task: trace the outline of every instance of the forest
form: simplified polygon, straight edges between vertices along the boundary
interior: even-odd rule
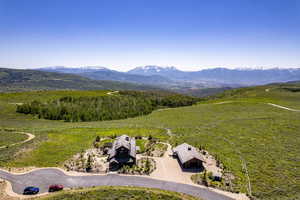
[[[200,99],[174,93],[154,91],[155,92],[131,91],[121,91],[116,95],[112,95],[89,97],[82,96],[82,97],[67,96],[54,100],[46,102],[41,102],[36,100],[29,103],[18,105],[16,110],[18,113],[31,114],[41,118],[53,120],[63,120],[67,122],[92,121],[114,120],[127,118],[150,114],[153,110],[166,107],[170,107],[189,106],[194,104]]]

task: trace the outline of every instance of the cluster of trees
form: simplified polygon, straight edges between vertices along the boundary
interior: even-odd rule
[[[288,90],[290,92],[300,92],[300,87],[296,88],[298,87],[283,87],[283,89]]]
[[[134,117],[151,113],[153,110],[163,106],[166,107],[171,107],[186,106],[194,104],[197,100],[196,98],[175,94],[167,94],[156,92],[126,91],[128,92],[120,92],[120,95],[115,95],[92,97],[76,97],[68,96],[55,100],[44,103],[39,101],[35,101],[17,106],[17,112],[27,114],[31,114],[36,115],[40,118],[55,120],[63,120],[69,122],[113,120]]]
[[[185,106],[190,106],[194,104],[200,100],[199,98],[183,95],[175,93],[163,91],[120,91],[119,93],[122,95],[135,97],[136,98],[141,98],[146,99],[151,101],[152,106],[156,108],[161,107],[172,107],[170,108]]]

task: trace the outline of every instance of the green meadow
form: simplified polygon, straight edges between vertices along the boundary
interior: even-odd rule
[[[11,161],[6,163],[6,166],[19,167],[29,166],[44,167],[49,167],[62,166],[64,161],[68,159],[73,155],[86,149],[91,148],[94,141],[97,136],[103,137],[104,138],[110,136],[118,136],[124,134],[131,136],[147,136],[151,135],[162,140],[166,140],[167,136],[162,129],[131,128],[112,129],[90,128],[71,128],[66,130],[56,131],[52,131],[45,133],[48,139],[36,146],[38,147],[31,151],[22,153],[17,159]]]
[[[97,188],[87,189],[74,190],[66,192],[60,192],[56,194],[51,195],[48,197],[38,199],[43,200],[72,200],[76,199],[85,200],[91,200],[89,199],[98,200],[139,200],[143,199],[148,200],[196,200],[196,198],[186,195],[174,192],[165,191],[156,189],[132,187],[95,187]]]
[[[17,132],[2,130],[0,130],[0,147],[3,146],[8,146],[15,143],[21,142],[27,139],[28,136]]]
[[[55,166],[62,166],[63,162],[76,153],[90,147],[97,135],[101,137],[125,134],[133,136],[151,136],[163,141],[167,141],[174,145],[186,142],[197,147],[204,148],[214,155],[224,164],[226,171],[231,172],[234,176],[232,191],[246,193],[257,199],[297,199],[300,195],[300,112],[294,112],[270,106],[266,103],[273,103],[300,110],[300,93],[287,90],[285,85],[269,85],[228,91],[216,97],[206,99],[193,106],[161,110],[157,110],[148,115],[121,120],[108,121],[68,123],[68,122],[39,119],[29,115],[20,114],[15,112],[16,107],[15,103],[29,102],[36,99],[50,99],[65,96],[64,92],[40,92],[0,94],[0,128],[13,128],[19,131],[26,131],[37,135],[34,140],[24,144],[0,150],[0,166],[5,167],[17,167],[34,166],[38,167]],[[74,91],[74,95],[105,95],[105,92]],[[166,128],[170,128],[173,134],[172,138],[166,134]],[[291,85],[287,87],[299,87],[299,85]],[[228,103],[220,104],[215,104],[224,101]]]

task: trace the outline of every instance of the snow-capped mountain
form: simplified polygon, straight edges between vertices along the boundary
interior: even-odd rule
[[[127,72],[131,74],[148,75],[159,75],[174,80],[179,81],[199,83],[200,82],[213,82],[232,85],[232,84],[243,85],[255,85],[266,84],[276,82],[280,82],[293,81],[300,80],[300,68],[292,69],[282,69],[278,68],[268,69],[234,69],[220,68],[206,69],[198,71],[189,72],[181,71],[173,67],[166,67],[166,68],[155,66],[147,66],[143,67],[139,67]]]
[[[300,68],[296,69],[281,69],[277,68],[269,69],[237,69],[217,68],[212,69],[207,69],[195,72],[192,72],[190,78],[193,79],[204,79],[214,81],[221,81],[230,84],[235,83],[245,85],[259,85],[277,82],[283,82],[300,80]]]
[[[184,72],[179,70],[174,67],[163,67],[151,65],[147,65],[149,66],[138,67],[133,69],[127,72],[130,74],[147,75],[145,76],[154,75],[168,76],[170,75],[174,77],[175,75],[175,77],[179,74],[185,73]]]
[[[214,87],[231,87],[242,86],[259,85],[277,82],[295,81],[300,80],[300,68],[292,69],[282,69],[278,68],[268,69],[238,69],[216,68],[190,72],[178,70],[174,67],[164,67],[149,65],[147,66],[135,68],[127,72],[121,72],[102,67],[84,67],[78,68],[52,67],[42,68],[38,70],[44,71],[76,74],[97,80],[108,80],[128,82],[143,84],[158,85],[170,87],[189,87],[193,88]]]

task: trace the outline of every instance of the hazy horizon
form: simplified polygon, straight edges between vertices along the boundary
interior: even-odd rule
[[[151,1],[136,0],[124,1],[95,1],[47,0],[43,1],[35,0],[20,1],[16,0],[0,0],[0,66],[8,68],[36,68],[50,66],[78,67],[83,66],[101,66],[120,71],[127,71],[133,68],[147,65],[172,66],[185,71],[195,71],[203,69],[220,67],[229,68],[300,68],[300,1],[294,0],[285,1],[277,0],[254,0],[250,1],[228,0],[199,1],[195,0],[183,1],[170,0],[162,1],[155,0]]]
[[[56,66],[48,66],[30,67],[6,67],[0,66],[0,68],[19,69],[32,69],[32,70],[44,68],[88,68],[93,69],[102,68],[106,68],[110,70],[113,70],[121,72],[125,72],[129,71],[138,67],[155,66],[165,68],[175,67],[177,69],[183,71],[191,72],[195,71],[199,71],[207,69],[209,69],[224,68],[234,70],[261,70],[280,69],[300,69],[300,67],[272,67],[268,68],[264,67],[254,67],[256,68],[246,67],[239,68],[237,67],[224,67],[220,66],[210,67],[205,67],[193,70],[186,70],[186,69],[174,66],[164,66],[152,65],[138,66],[129,68],[125,70],[116,69],[114,68],[97,65],[98,66],[65,66],[60,65]]]

